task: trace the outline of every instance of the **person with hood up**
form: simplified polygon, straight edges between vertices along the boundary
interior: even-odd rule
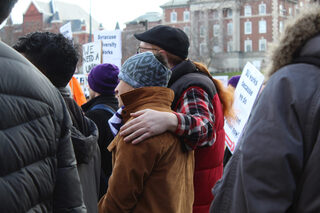
[[[74,73],[78,59],[78,54],[71,41],[66,38],[61,34],[56,34],[48,32],[35,32],[19,38],[18,42],[14,45],[14,49],[21,53],[43,73],[53,84],[60,92],[63,97],[68,109],[73,125],[71,131],[72,142],[77,162],[77,166],[83,191],[84,201],[88,212],[97,212],[97,206],[99,189],[100,175],[100,152],[97,141],[98,139],[98,130],[94,122],[85,116],[82,110],[71,96],[70,92],[67,88],[67,85]]]
[[[320,187],[319,183],[320,175],[320,76],[320,5],[312,3],[310,6],[306,6],[298,15],[287,23],[285,29],[278,42],[270,50],[270,62],[267,68],[269,78],[254,107],[245,130],[233,155],[226,167],[223,177],[216,185],[213,190],[214,198],[210,212],[219,213],[236,213],[241,212],[264,213],[276,212],[281,213],[290,212],[294,213],[307,212],[320,212]]]

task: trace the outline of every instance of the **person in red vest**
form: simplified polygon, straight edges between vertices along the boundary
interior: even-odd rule
[[[141,34],[135,34],[136,38],[141,41],[137,52],[151,51],[156,55],[160,55],[166,59],[172,71],[172,75],[169,81],[168,87],[174,90],[175,96],[171,108],[176,112],[163,112],[147,109],[132,113],[132,116],[136,118],[128,122],[121,128],[120,135],[125,137],[126,142],[138,143],[152,136],[160,134],[168,130],[179,136],[180,140],[188,150],[195,150],[195,163],[194,186],[195,197],[193,207],[193,212],[202,213],[208,213],[213,196],[210,190],[221,177],[223,172],[223,162],[225,134],[223,127],[224,125],[224,117],[232,117],[232,113],[233,93],[225,89],[220,81],[213,79],[205,66],[201,64],[187,59],[189,44],[189,40],[186,34],[180,29],[163,25],[159,25]]]

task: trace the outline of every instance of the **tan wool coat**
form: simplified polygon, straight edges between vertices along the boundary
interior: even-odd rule
[[[193,184],[194,162],[194,155],[192,151],[185,151],[179,139],[171,133],[167,132],[160,135],[152,137],[136,145],[124,142],[123,137],[117,136],[109,146],[108,149],[113,152],[113,171],[109,181],[108,193],[99,201],[99,212],[108,213],[122,212],[157,213],[191,213],[194,197]],[[124,94],[121,97],[125,107],[122,113],[124,123],[131,119],[130,113],[147,108],[162,111],[171,112],[170,108],[174,95],[171,89],[160,87],[149,87],[145,88],[140,88]]]

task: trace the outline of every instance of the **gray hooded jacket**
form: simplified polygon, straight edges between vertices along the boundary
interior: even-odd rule
[[[269,68],[270,77],[252,112],[245,131],[233,156],[225,169],[224,176],[216,185],[213,191],[215,198],[211,206],[210,212],[236,213],[247,212],[257,213],[284,212],[320,212],[320,153],[320,46],[320,6],[313,6],[300,15],[288,25],[284,35],[280,39],[279,44],[271,52],[271,64]],[[306,58],[313,62],[307,62]]]

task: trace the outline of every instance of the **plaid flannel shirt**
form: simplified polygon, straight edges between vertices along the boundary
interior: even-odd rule
[[[213,106],[206,92],[202,88],[198,87],[190,87],[183,95],[183,96],[178,103],[175,113],[178,119],[178,126],[175,133],[183,138],[183,140],[190,149],[195,149],[199,146],[211,146],[215,141],[216,136],[214,126],[215,119],[214,110]]]

